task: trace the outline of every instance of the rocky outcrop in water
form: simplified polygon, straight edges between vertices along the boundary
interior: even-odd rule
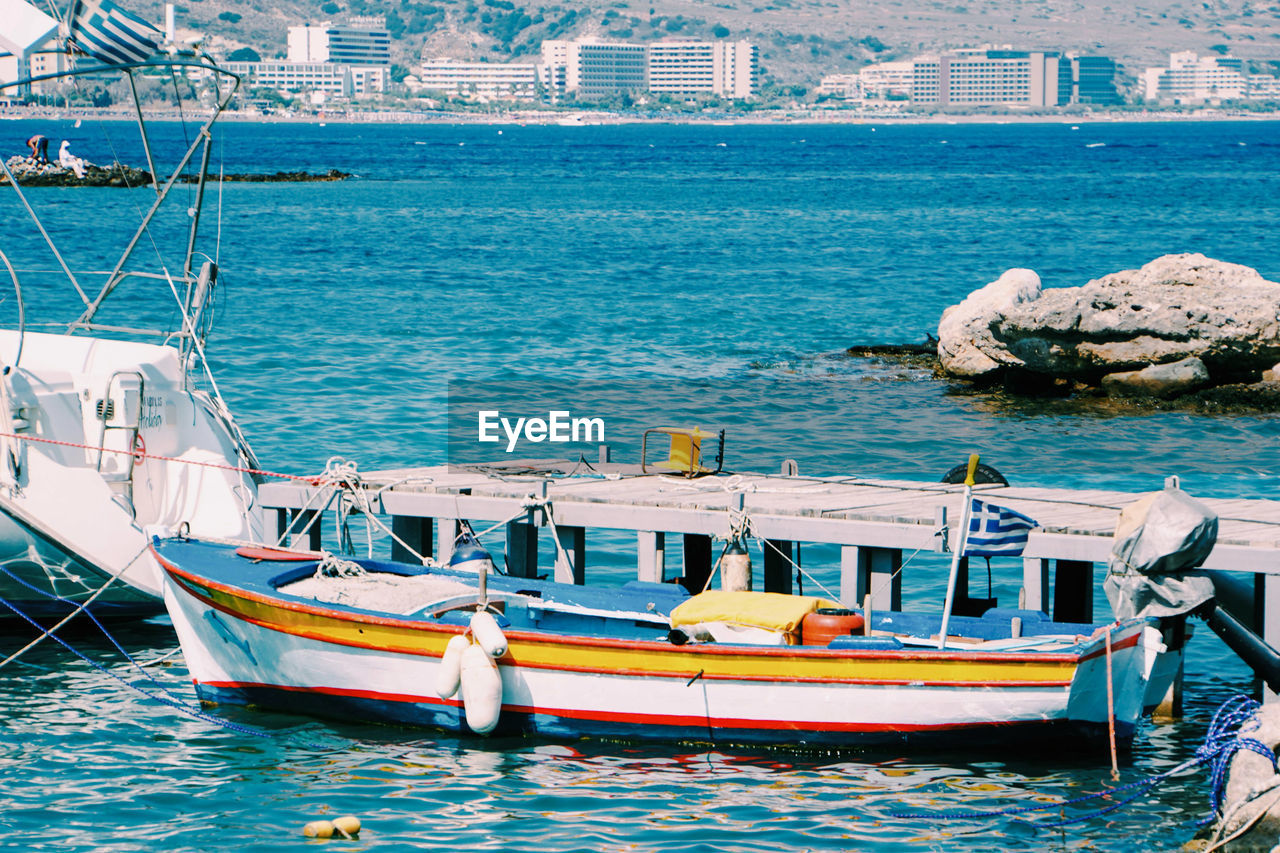
[[[115,163],[105,168],[85,162],[83,178],[77,176],[72,169],[61,166],[56,162],[41,163],[31,157],[16,156],[9,159],[6,164],[16,180],[22,187],[59,186],[113,186],[124,187],[150,184],[151,178],[148,172]],[[0,173],[0,184],[8,184],[8,177]]]
[[[1026,269],[1010,270],[941,315],[938,351],[942,370],[949,376],[984,382],[1011,378],[1028,385],[1056,383],[1100,387],[1111,393],[1169,398],[1215,385],[1274,382],[1280,371],[1280,283],[1266,280],[1254,269],[1193,254],[1165,255],[1136,270],[1113,273],[1079,287],[1043,290],[1037,273]]]
[[[16,156],[7,160],[7,165],[19,184],[24,187],[59,186],[134,187],[150,185],[152,178],[148,171],[115,163],[108,166],[100,166],[85,162],[83,178],[77,176],[73,170],[60,166],[57,162],[41,163],[30,157]],[[352,176],[335,168],[323,173],[294,172],[210,174],[209,181],[218,180],[240,182],[318,182],[343,180]],[[196,183],[198,176],[188,174],[180,177],[179,183]],[[0,185],[8,183],[8,177],[0,172]]]

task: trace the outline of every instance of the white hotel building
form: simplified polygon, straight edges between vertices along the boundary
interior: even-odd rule
[[[538,66],[531,64],[508,64],[463,62],[442,58],[423,62],[418,76],[420,88],[440,92],[453,97],[466,96],[486,100],[536,100],[539,95],[539,83]]]
[[[223,63],[228,70],[245,77],[249,87],[269,88],[288,93],[311,93],[315,102],[326,97],[356,98],[384,93],[390,81],[390,34],[381,18],[353,18],[346,25],[337,26],[327,22],[321,24],[293,26],[288,29],[288,60]]]
[[[1198,57],[1194,51],[1172,53],[1167,68],[1152,67],[1145,70],[1142,80],[1144,98],[1150,101],[1189,104],[1244,98],[1248,90],[1242,60],[1233,57],[1217,56]]]
[[[655,94],[690,95],[707,94],[740,99],[748,98],[754,95],[758,61],[757,48],[748,42],[706,42],[690,40],[666,40],[649,44],[647,64],[648,91]]]
[[[308,24],[288,27],[288,61],[293,62],[310,63],[323,62],[367,66],[389,66],[391,62],[391,36],[381,19],[355,18],[343,27],[327,22],[315,25]]]
[[[458,62],[450,59],[432,59],[423,62],[417,86],[423,90],[488,99],[534,100],[544,92],[552,101],[567,93],[586,100],[647,92],[679,96],[706,95],[743,99],[755,95],[758,63],[756,47],[748,42],[702,41],[687,39],[669,39],[647,45],[587,38],[572,41],[550,40],[543,42],[541,65]]]
[[[385,92],[389,81],[389,67],[350,66],[333,63],[316,62],[263,61],[259,62],[227,62],[222,65],[229,71],[246,78],[246,86],[252,88],[268,88],[290,93],[322,93],[327,96],[356,98]]]

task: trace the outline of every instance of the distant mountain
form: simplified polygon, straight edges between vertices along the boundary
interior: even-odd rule
[[[542,40],[590,35],[640,42],[670,36],[747,39],[758,44],[765,77],[783,85],[813,86],[824,74],[852,71],[864,65],[954,47],[1008,44],[1016,48],[1070,50],[1111,56],[1125,65],[1128,74],[1135,77],[1147,65],[1165,65],[1168,53],[1178,50],[1225,53],[1256,60],[1280,60],[1280,0],[1219,0],[1159,2],[1095,0],[1054,4],[1016,0],[866,0],[611,0],[585,2],[532,0],[312,0],[180,0],[176,9],[177,29],[207,32],[211,49],[223,56],[247,46],[267,58],[284,55],[288,25],[342,19],[349,15],[385,15],[395,39],[395,61],[412,69],[425,56],[505,62],[537,57]],[[162,22],[162,2],[125,2],[132,10]]]

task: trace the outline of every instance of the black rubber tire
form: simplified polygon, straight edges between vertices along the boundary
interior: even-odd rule
[[[974,475],[975,484],[997,484],[1003,486],[1009,486],[1007,479],[996,469],[980,462],[976,467]],[[941,480],[942,483],[951,484],[964,484],[969,464],[965,463],[954,467],[947,472]]]

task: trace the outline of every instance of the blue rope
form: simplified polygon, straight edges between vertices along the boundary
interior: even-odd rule
[[[1082,822],[1109,814],[1133,802],[1170,777],[1201,764],[1210,764],[1210,796],[1212,811],[1198,824],[1203,825],[1213,821],[1220,812],[1229,767],[1236,752],[1245,749],[1265,756],[1277,767],[1277,758],[1273,751],[1256,739],[1242,736],[1242,727],[1251,721],[1260,704],[1249,697],[1238,694],[1227,700],[1216,712],[1207,732],[1204,743],[1196,750],[1194,757],[1167,771],[1134,781],[1118,787],[1054,803],[981,811],[932,813],[924,812],[890,812],[891,817],[908,819],[975,820],[1062,809],[1082,803],[1112,797],[1123,792],[1134,791],[1131,796],[1083,815],[1054,822],[1024,821],[1030,825],[1045,828],[1055,828]]]
[[[28,590],[48,599],[64,604],[88,617],[118,652],[145,676],[155,686],[168,694],[167,687],[157,680],[122,647],[108,630],[91,611],[79,603],[33,585],[0,564],[0,572]],[[23,612],[17,614],[29,622],[31,621]],[[47,633],[39,624],[35,625],[43,633]],[[12,605],[8,605],[10,609],[14,609]]]
[[[187,704],[173,695],[165,685],[158,681],[127,652],[93,613],[70,600],[32,585],[0,565],[0,571],[24,587],[44,597],[65,604],[89,617],[115,648],[158,689],[159,693],[142,688],[85,655],[55,634],[45,630],[41,625],[8,600],[0,597],[0,604],[87,664],[130,689],[155,702],[172,708],[199,720],[210,723],[240,734],[270,739],[275,739],[276,733],[236,723]],[[333,750],[333,746],[303,741],[301,745],[308,748],[327,751]]]
[[[1220,813],[1230,764],[1236,753],[1243,749],[1255,752],[1271,761],[1274,770],[1277,765],[1277,757],[1269,747],[1254,738],[1242,736],[1243,726],[1253,720],[1254,714],[1261,705],[1245,695],[1236,695],[1223,704],[1215,715],[1206,736],[1205,742],[1196,750],[1196,757],[1200,762],[1210,763],[1210,794],[1213,814],[1201,823],[1208,823],[1214,815]]]

